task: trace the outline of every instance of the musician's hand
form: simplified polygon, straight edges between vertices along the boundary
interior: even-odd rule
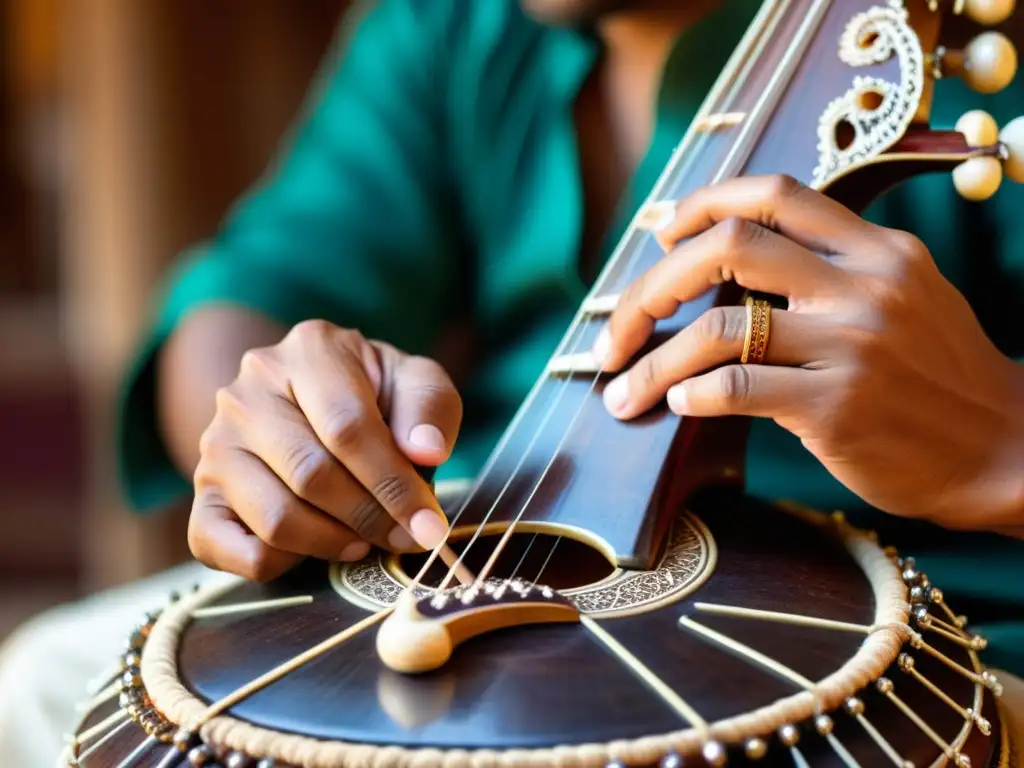
[[[786,297],[789,311],[773,310],[765,364],[739,365],[747,323],[745,307],[717,308],[639,360],[605,387],[605,402],[612,414],[628,420],[665,398],[676,414],[703,416],[735,414],[771,418],[797,436],[836,478],[871,504],[896,515],[927,518],[951,527],[1003,530],[1024,524],[1024,370],[999,352],[987,338],[964,297],[941,275],[924,245],[913,236],[873,225],[831,200],[789,178],[738,178],[700,191],[679,203],[674,221],[657,234],[668,255],[624,293],[595,352],[608,371],[620,371],[650,336],[657,319],[672,316],[680,303],[698,297],[714,285],[732,280],[751,290]]]
[[[368,341],[360,334],[320,320],[300,323],[277,346],[247,352],[235,382],[218,392],[216,415],[201,439],[201,458],[195,474],[195,498],[188,537],[194,556],[208,565],[254,579],[275,578],[306,556],[349,561],[365,557],[372,544],[398,551],[435,547],[448,529],[431,488],[412,465],[437,466],[447,458],[456,438],[462,415],[461,401],[447,374],[435,361],[405,354],[382,342]]]

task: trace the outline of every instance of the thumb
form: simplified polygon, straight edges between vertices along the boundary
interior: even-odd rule
[[[413,463],[425,467],[437,467],[448,458],[454,446],[462,420],[462,401],[450,377],[437,362],[423,357],[411,356],[400,360],[393,372],[393,388],[390,401],[390,413],[386,415],[397,445]]]

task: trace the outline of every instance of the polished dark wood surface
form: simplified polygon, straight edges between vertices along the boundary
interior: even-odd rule
[[[258,725],[323,738],[369,743],[460,748],[536,747],[630,738],[680,729],[686,725],[580,625],[526,626],[476,638],[459,647],[446,668],[423,676],[400,676],[384,668],[376,656],[372,629],[236,706],[230,714]],[[729,489],[718,489],[696,496],[692,508],[713,532],[720,558],[711,578],[686,600],[650,613],[605,621],[602,625],[710,721],[750,711],[797,691],[791,686],[677,627],[678,618],[684,613],[782,662],[811,679],[824,678],[853,656],[862,639],[857,635],[701,614],[691,608],[694,600],[797,613],[870,624],[875,603],[864,573],[829,532]],[[266,613],[195,620],[186,630],[180,648],[180,676],[203,700],[214,701],[366,615],[331,590],[325,564],[311,562],[281,580],[267,585],[246,584],[219,599],[221,603],[312,593],[313,604]],[[870,688],[863,693],[868,718],[906,758],[928,766],[939,752],[895,707]],[[963,720],[927,690],[894,668],[889,673],[899,695],[942,735],[952,740]],[[839,738],[864,766],[883,764],[877,747],[848,715],[834,712]],[[972,684],[923,654],[915,654],[919,670],[965,707],[971,704]],[[800,747],[813,766],[841,766],[826,742],[805,727]],[[995,738],[979,740],[969,752],[975,766],[985,765]],[[141,740],[139,732],[116,740],[105,755],[119,754]],[[965,651],[937,640],[934,645],[962,664],[968,663]],[[111,764],[99,756],[85,767]],[[994,720],[994,706],[988,701],[984,712]],[[729,764],[744,764],[739,754]]]

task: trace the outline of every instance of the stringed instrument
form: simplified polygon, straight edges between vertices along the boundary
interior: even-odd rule
[[[657,410],[628,423],[611,418],[600,401],[604,380],[588,351],[620,292],[663,255],[650,231],[672,213],[674,201],[702,186],[737,174],[788,174],[859,211],[891,185],[921,172],[950,171],[960,193],[977,201],[994,193],[1004,175],[1024,182],[1024,118],[999,129],[987,114],[968,112],[952,132],[931,131],[927,122],[936,78],[958,74],[983,93],[1000,89],[1015,75],[1016,55],[1006,37],[987,31],[958,52],[939,45],[944,16],[963,13],[984,24],[998,23],[1012,12],[1012,0],[766,0],[541,376],[474,483],[437,492],[453,524],[446,544],[435,553],[400,556],[377,552],[351,565],[308,561],[271,584],[234,581],[192,592],[145,616],[87,706],[63,760],[77,766],[297,766],[489,768],[493,766],[729,765],[865,766],[1006,766],[1012,739],[997,703],[1000,683],[978,660],[984,645],[911,560],[834,514],[766,504],[740,493],[743,420],[700,422]],[[675,333],[713,305],[739,300],[735,286],[721,286],[659,324],[659,333]]]

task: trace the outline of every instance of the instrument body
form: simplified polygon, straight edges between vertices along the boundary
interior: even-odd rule
[[[962,4],[915,0],[765,0],[758,16],[556,352],[480,476],[451,514],[471,568],[489,570],[487,545],[471,549],[476,533],[517,530],[494,578],[526,574],[528,588],[555,588],[578,612],[561,620],[480,633],[460,630],[466,639],[436,671],[410,677],[386,668],[375,645],[376,629],[419,565],[371,558],[353,567],[310,562],[269,585],[244,583],[187,597],[141,625],[108,697],[89,708],[68,757],[80,766],[197,764],[338,766],[533,765],[677,764],[680,756],[716,765],[755,762],[833,766],[899,764],[1001,766],[1010,752],[992,694],[999,686],[977,661],[981,646],[922,573],[839,520],[764,504],[728,487],[742,480],[743,420],[701,423],[658,409],[627,423],[612,418],[601,403],[602,378],[577,360],[592,347],[609,301],[664,255],[649,231],[673,200],[731,175],[780,173],[823,190],[858,210],[895,182],[923,171],[968,168],[968,183],[1008,153],[1005,145],[973,141],[962,132],[933,133],[926,128],[942,16]],[[738,299],[735,286],[721,286],[659,324],[654,343],[688,325],[708,308]],[[244,606],[293,597],[304,598],[268,612]],[[225,615],[192,615],[215,606],[232,606]],[[530,549],[541,534],[550,546]]]

